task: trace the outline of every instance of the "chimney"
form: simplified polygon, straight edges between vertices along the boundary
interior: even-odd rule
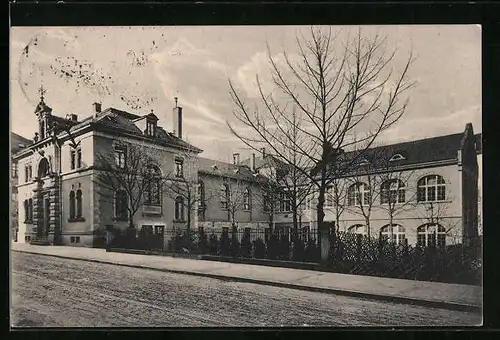
[[[176,97],[174,98],[175,102],[175,106],[173,110],[173,134],[182,139],[182,107],[178,107],[178,98]]]
[[[77,122],[78,120],[78,116],[75,114],[70,114],[69,119],[70,121]]]
[[[93,102],[93,109],[94,113],[100,113],[101,111],[101,103],[99,103],[95,102],[94,104]]]
[[[265,148],[261,148],[262,157],[264,158],[266,154],[265,152]]]
[[[233,156],[233,164],[238,164],[240,163],[240,159],[239,158],[240,154],[238,153],[234,153]]]
[[[255,172],[256,170],[256,161],[255,163],[256,158],[255,153],[252,153],[251,158],[251,170]]]

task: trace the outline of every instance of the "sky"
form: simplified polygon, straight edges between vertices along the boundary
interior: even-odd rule
[[[225,161],[232,159],[232,154],[238,152],[244,157],[252,153],[230,133],[226,122],[234,121],[233,112],[235,106],[230,97],[228,79],[232,81],[241,93],[251,99],[256,95],[255,78],[258,74],[265,87],[271,89],[271,80],[267,58],[267,45],[276,59],[284,49],[292,55],[296,50],[296,36],[307,33],[309,27],[293,26],[171,26],[167,27],[11,27],[10,59],[10,119],[12,131],[30,139],[38,128],[34,109],[39,100],[38,90],[42,84],[46,91],[45,100],[55,115],[77,114],[79,120],[92,115],[92,103],[101,101],[103,109],[111,107],[142,115],[152,111],[160,118],[159,125],[172,132],[172,111],[175,96],[183,110],[183,133],[188,141],[204,150],[202,156]],[[397,50],[391,67],[398,69],[404,64],[412,50],[415,59],[408,73],[408,78],[416,84],[408,94],[409,104],[403,117],[390,129],[380,136],[379,143],[389,143],[463,132],[466,123],[471,122],[476,133],[481,131],[481,28],[477,25],[396,25],[392,26],[362,26],[362,33],[368,35],[378,33],[387,38],[387,48]],[[356,27],[333,26],[333,31],[346,35]]]

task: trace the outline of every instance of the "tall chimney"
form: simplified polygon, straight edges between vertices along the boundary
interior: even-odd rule
[[[255,153],[252,153],[251,158],[251,170],[255,172],[256,170],[256,158]]]
[[[261,148],[262,157],[264,158],[266,154],[265,152],[265,148]]]
[[[173,134],[182,139],[182,107],[178,107],[178,98],[176,97],[174,98],[175,102],[175,106],[173,110]]]
[[[94,113],[100,113],[101,111],[101,103],[99,103],[95,102],[94,104],[93,102],[93,109]]]
[[[240,163],[240,159],[239,158],[240,154],[238,153],[234,153],[233,156],[233,164],[238,164]]]

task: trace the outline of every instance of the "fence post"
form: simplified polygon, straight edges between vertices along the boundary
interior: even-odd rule
[[[325,222],[323,222],[319,227],[320,238],[320,242],[321,264],[325,266],[327,262],[329,257],[330,247],[330,224]]]

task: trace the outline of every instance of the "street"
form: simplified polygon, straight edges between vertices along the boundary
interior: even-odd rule
[[[232,327],[327,326],[339,327],[352,326],[453,326],[479,325],[482,317],[477,314],[389,303],[245,283],[230,282],[200,277],[158,272],[153,270],[139,269],[16,252],[12,252],[11,285],[11,325],[15,327]]]

